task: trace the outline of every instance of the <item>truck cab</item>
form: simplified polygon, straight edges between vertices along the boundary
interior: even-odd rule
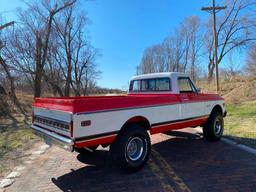
[[[157,73],[141,75],[132,77],[130,81],[129,92],[127,92],[131,95],[156,94],[164,95],[162,94],[171,95],[169,94],[176,95],[179,99],[180,103],[182,103],[182,106],[180,110],[180,118],[185,119],[195,116],[200,116],[208,112],[213,108],[215,104],[214,100],[222,99],[223,103],[219,105],[224,116],[225,112],[226,114],[224,101],[218,94],[210,94],[202,93],[200,89],[198,89],[192,79],[187,75],[183,73],[175,72],[167,72],[163,73]]]

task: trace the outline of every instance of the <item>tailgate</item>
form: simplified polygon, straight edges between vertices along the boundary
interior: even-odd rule
[[[71,150],[73,143],[73,128],[72,113],[70,112],[60,111],[54,110],[35,107],[33,107],[33,123],[31,127],[37,135],[42,136],[40,137],[44,138],[45,142],[49,144],[56,144],[63,147],[63,148]]]

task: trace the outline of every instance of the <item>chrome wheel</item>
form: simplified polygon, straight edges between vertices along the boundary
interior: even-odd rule
[[[220,135],[222,131],[222,123],[220,119],[216,119],[214,128],[215,132],[216,135]]]
[[[143,143],[142,139],[138,137],[135,137],[133,138],[128,142],[126,150],[127,151],[127,155],[132,161],[136,161],[136,160],[140,159],[143,153]]]

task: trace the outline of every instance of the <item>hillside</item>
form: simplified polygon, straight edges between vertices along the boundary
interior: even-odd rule
[[[229,79],[223,80],[221,82],[221,90],[219,94],[223,96],[225,99],[226,103],[231,104],[236,104],[245,102],[250,101],[254,101],[256,98],[256,78],[235,77],[234,77]],[[205,81],[201,81],[196,84],[201,88],[203,92],[215,92],[215,87],[214,83],[206,83]]]

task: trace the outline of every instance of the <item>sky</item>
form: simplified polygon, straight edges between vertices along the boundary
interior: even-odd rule
[[[136,72],[136,66],[138,66],[141,60],[144,50],[151,45],[159,43],[166,37],[173,32],[178,25],[187,17],[195,14],[201,18],[206,18],[210,16],[207,13],[200,10],[201,6],[206,6],[210,4],[211,0],[123,0],[93,0],[91,1],[82,1],[81,6],[87,11],[87,15],[91,21],[88,29],[91,42],[94,47],[100,50],[101,55],[97,59],[98,68],[102,71],[102,75],[98,81],[98,85],[102,87],[112,88],[127,89],[129,80]],[[5,20],[10,20],[15,19],[16,7],[24,7],[22,0],[0,0],[0,11]]]

